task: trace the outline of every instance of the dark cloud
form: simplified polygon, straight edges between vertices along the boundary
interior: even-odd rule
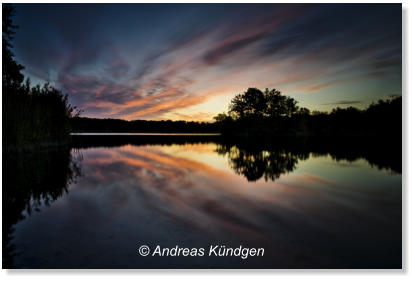
[[[321,105],[346,105],[359,104],[363,102],[360,100],[342,100],[340,101],[335,102],[331,103],[326,103]]]
[[[263,37],[263,34],[259,34],[254,36],[253,36],[234,41],[232,42],[219,47],[206,53],[205,57],[204,55],[204,60],[209,64],[213,64],[218,62],[218,60],[219,60],[225,56],[237,51],[259,40]]]

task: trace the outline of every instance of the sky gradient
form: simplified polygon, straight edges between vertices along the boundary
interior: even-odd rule
[[[275,88],[299,101],[299,105],[314,110],[329,110],[335,107],[353,106],[363,108],[378,99],[393,95],[402,95],[402,51],[401,4],[166,4],[16,4],[15,24],[19,25],[14,46],[17,61],[26,67],[24,73],[35,83],[48,81],[68,94],[70,102],[84,110],[83,116],[103,118],[142,119],[162,119],[208,121],[216,114],[227,110],[228,104],[235,94],[245,91],[248,87]]]

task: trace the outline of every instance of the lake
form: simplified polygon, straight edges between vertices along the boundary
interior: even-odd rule
[[[371,141],[339,142],[329,141],[280,141],[262,142],[222,140],[219,136],[150,136],[117,136],[113,138],[98,136],[79,136],[72,146],[32,152],[21,152],[3,155],[3,267],[12,268],[401,268],[402,246],[402,198],[401,147],[393,148],[376,145]],[[141,256],[137,249],[142,245],[147,245],[152,251],[158,245],[162,247],[208,248],[211,244],[232,247],[264,248],[264,255],[244,259],[238,256]]]

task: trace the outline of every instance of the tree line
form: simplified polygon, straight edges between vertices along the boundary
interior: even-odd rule
[[[321,135],[338,136],[367,135],[376,136],[380,135],[401,138],[402,132],[402,96],[395,96],[372,103],[368,108],[362,110],[354,107],[342,108],[336,108],[329,112],[311,111],[306,108],[298,106],[296,100],[274,89],[262,91],[256,88],[250,88],[245,92],[237,95],[232,99],[227,113],[221,113],[214,117],[215,123],[223,135],[263,135],[270,136],[275,135],[304,136]]]
[[[69,121],[74,132],[128,132],[166,133],[211,133],[218,132],[217,124],[205,122],[185,121],[159,120],[161,121],[143,120],[133,120],[129,121],[120,119],[104,119],[81,117],[74,117]]]
[[[358,109],[354,107],[342,108],[335,108],[330,112],[311,111],[306,108],[298,106],[296,100],[274,89],[262,91],[256,88],[250,88],[245,92],[237,95],[232,99],[227,113],[221,113],[214,117],[214,122],[175,121],[167,120],[157,121],[141,120],[103,119],[80,117],[71,118],[70,124],[75,132],[139,132],[192,133],[220,133],[225,136],[353,136],[382,136],[388,138],[401,138],[402,132],[402,96],[396,96],[378,100],[365,109]]]
[[[12,18],[14,14],[14,7],[10,4],[3,4],[2,9],[2,54],[3,58],[2,67],[2,83],[3,137],[3,144],[17,144],[36,143],[66,140],[71,130],[70,125],[70,118],[77,115],[80,112],[74,107],[69,104],[67,95],[65,95],[59,90],[48,84],[32,86],[28,77],[26,81],[22,71],[25,68],[15,60],[12,45],[17,26],[13,24]]]

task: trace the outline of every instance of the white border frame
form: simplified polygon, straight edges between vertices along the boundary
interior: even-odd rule
[[[308,281],[331,280],[347,280],[351,279],[356,280],[413,280],[413,262],[409,255],[413,253],[413,247],[409,240],[413,227],[409,222],[410,215],[412,215],[414,201],[413,196],[409,189],[414,187],[413,183],[414,169],[408,164],[414,160],[413,151],[407,146],[414,141],[413,133],[414,113],[410,112],[409,108],[414,108],[413,101],[408,95],[410,87],[409,75],[409,69],[413,64],[413,59],[408,55],[410,45],[412,46],[412,35],[414,27],[410,18],[410,13],[414,5],[414,1],[366,1],[349,1],[345,3],[402,3],[403,61],[402,68],[403,122],[403,171],[402,175],[403,179],[403,247],[403,270],[397,270],[269,270],[5,270],[1,269],[1,280],[12,278],[16,280],[22,280],[29,277],[33,280],[43,281],[48,280],[58,280],[87,279],[98,277],[101,281],[112,280],[118,276],[128,280],[144,277],[153,277],[174,280],[198,279],[196,280],[226,279],[234,277],[241,281],[259,277],[264,279],[277,278],[281,280],[299,280],[304,279]],[[176,2],[183,3],[251,3],[254,1],[190,1],[182,0]],[[278,3],[344,3],[344,1],[293,1],[285,0]],[[36,1],[25,0],[27,1],[3,1],[3,3],[37,3]],[[174,1],[141,1],[141,3],[174,3]],[[110,3],[115,1],[85,1],[89,3]],[[67,3],[84,3],[84,1],[76,1],[63,1]],[[258,1],[262,3],[276,3],[279,1]],[[56,3],[56,1],[40,1],[39,3]],[[122,1],[122,3],[137,3],[137,1]],[[2,115],[1,111],[0,120]]]

